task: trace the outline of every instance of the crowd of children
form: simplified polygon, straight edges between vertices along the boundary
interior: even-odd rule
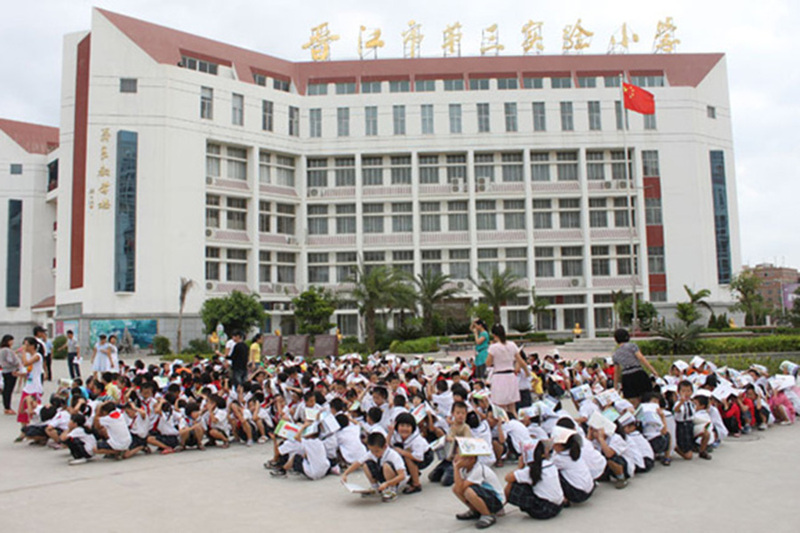
[[[708,460],[723,440],[766,429],[773,424],[793,424],[800,402],[795,386],[799,366],[786,360],[781,366],[781,375],[770,377],[765,367],[754,365],[742,373],[695,357],[690,363],[675,360],[667,375],[653,380],[653,390],[633,403],[619,396],[613,386],[615,369],[610,359],[594,363],[565,361],[557,355],[522,354],[514,369],[527,393],[510,409],[493,404],[488,380],[476,377],[471,362],[458,360],[451,367],[428,360],[376,353],[365,360],[355,355],[309,361],[287,355],[251,365],[243,383],[232,386],[228,378],[229,366],[224,357],[147,366],[141,360],[129,367],[120,361],[120,372],[106,372],[64,385],[44,403],[34,394],[24,407],[20,440],[70,451],[70,464],[82,464],[100,455],[121,460],[143,453],[168,454],[192,448],[271,442],[274,454],[265,466],[276,479],[295,473],[316,481],[332,473],[354,491],[348,477],[361,470],[371,485],[358,491],[389,501],[422,491],[425,478],[429,485],[451,486],[455,495],[468,509],[456,518],[476,521],[478,529],[493,525],[507,503],[540,520],[555,517],[563,508],[587,502],[601,480],[623,489],[633,477],[652,470],[656,462],[669,466],[674,454],[688,460],[696,456]],[[517,465],[501,480],[492,469],[513,461]],[[28,372],[42,372],[37,361]]]

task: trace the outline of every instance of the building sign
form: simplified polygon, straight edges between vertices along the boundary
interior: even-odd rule
[[[90,345],[93,346],[97,341],[100,334],[112,335],[116,335],[118,339],[117,346],[143,350],[149,348],[152,344],[154,336],[158,335],[158,321],[153,319],[145,320],[92,320],[90,323]]]

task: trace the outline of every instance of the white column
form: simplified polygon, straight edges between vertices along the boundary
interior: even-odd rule
[[[583,239],[583,254],[585,258],[584,267],[584,273],[585,287],[584,292],[586,300],[586,311],[585,324],[581,324],[586,333],[586,337],[593,338],[595,334],[593,292],[593,278],[591,269],[592,265],[590,227],[588,201],[589,196],[586,166],[586,150],[584,146],[579,149],[578,174],[581,191],[581,228]]]

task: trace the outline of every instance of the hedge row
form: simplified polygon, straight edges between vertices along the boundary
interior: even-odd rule
[[[389,351],[393,353],[404,354],[431,353],[439,351],[441,345],[450,344],[451,340],[449,337],[424,337],[422,338],[404,341],[393,341],[390,346]]]
[[[727,354],[746,354],[780,352],[800,352],[800,335],[775,335],[760,337],[733,337],[706,339],[699,339],[692,342],[686,353],[704,355]],[[644,355],[672,355],[672,347],[670,342],[659,340],[652,341],[636,341]]]

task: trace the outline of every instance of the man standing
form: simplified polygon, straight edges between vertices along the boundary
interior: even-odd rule
[[[80,366],[80,345],[72,330],[67,330],[67,353],[68,367],[70,378],[74,380],[81,377]]]
[[[235,343],[230,353],[231,366],[232,372],[232,386],[235,388],[245,383],[247,376],[247,367],[249,352],[247,345],[243,341],[243,334],[238,331],[231,336]]]
[[[47,381],[52,381],[52,355],[51,350],[48,349],[47,340],[47,334],[45,328],[36,325],[33,330],[34,337],[37,341],[37,351],[42,357],[44,369],[44,379]]]

